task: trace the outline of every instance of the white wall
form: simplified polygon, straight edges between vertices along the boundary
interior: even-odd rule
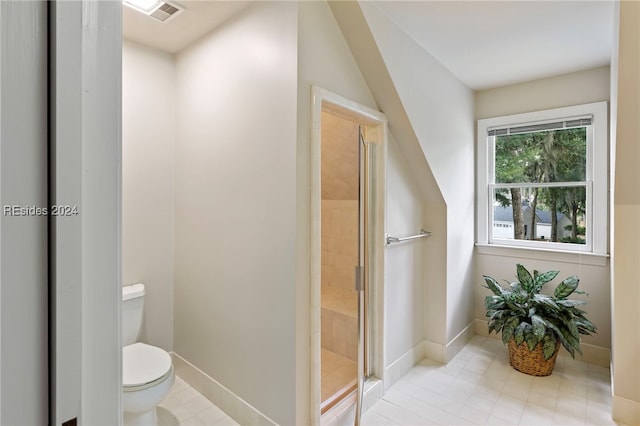
[[[337,23],[332,10],[325,2],[300,2],[298,6],[299,14],[298,69],[298,145],[297,149],[298,165],[297,184],[298,198],[298,280],[296,297],[299,308],[297,315],[297,346],[299,409],[298,424],[308,424],[310,414],[304,407],[308,399],[309,327],[309,253],[310,147],[310,128],[311,86],[316,85],[356,102],[374,109],[378,109],[371,92]],[[385,345],[385,368],[418,344],[423,338],[423,306],[421,297],[423,285],[423,242],[385,249],[385,327],[387,331]],[[386,229],[400,235],[417,232],[424,224],[424,196],[392,141],[388,147],[386,206]]]
[[[425,248],[432,242],[427,239],[391,245],[385,249],[385,326],[387,332],[385,336],[385,358],[387,367],[421,343],[424,338],[424,319],[425,311],[424,300]],[[387,232],[395,236],[404,236],[417,234],[419,230],[426,227],[426,208],[423,197],[396,145],[391,137],[387,153],[386,222]]]
[[[514,279],[516,272],[516,264],[521,263],[531,271],[536,270],[543,272],[557,269],[560,273],[557,279],[547,285],[547,291],[552,291],[561,280],[572,275],[577,275],[580,279],[579,289],[587,292],[589,296],[571,296],[577,299],[585,300],[588,304],[582,308],[587,312],[587,317],[598,327],[598,333],[592,336],[582,336],[582,348],[585,353],[585,360],[605,366],[609,364],[609,356],[610,340],[611,336],[609,266],[599,266],[567,261],[559,257],[552,261],[526,257],[515,253],[511,255],[499,255],[477,254],[477,266],[478,276],[475,280],[477,290],[475,298],[476,318],[485,322],[484,297],[491,293],[482,286],[484,282],[481,275],[488,275],[500,281]],[[479,334],[487,335],[486,324],[480,326]],[[596,346],[591,349],[588,345]]]
[[[310,403],[313,394],[310,390],[312,374],[319,374],[312,368],[320,368],[310,364],[311,359],[310,344],[311,340],[310,307],[311,295],[309,291],[311,283],[310,273],[311,179],[311,86],[316,85],[364,105],[375,108],[375,104],[326,2],[312,2],[298,2],[298,21],[297,130],[296,217],[296,336],[296,424],[312,424],[316,419]]]
[[[151,343],[171,349],[168,321],[171,316],[170,256],[175,255],[175,351],[275,421],[288,424],[295,406],[297,423],[309,423],[308,285],[310,96],[312,83],[375,109],[376,105],[326,2],[305,2],[298,5],[297,105],[290,103],[291,85],[296,83],[291,61],[295,59],[295,23],[290,5],[266,3],[256,5],[175,57],[175,77],[177,81],[175,111],[172,103],[174,70],[171,56],[130,42],[123,44],[124,141],[124,283],[144,281],[149,287],[144,338]],[[392,270],[386,328],[394,330],[386,347],[388,365],[419,343],[423,336],[422,288],[423,284],[422,247],[420,243],[395,248],[386,264]],[[392,146],[389,163],[389,227],[400,233],[412,233],[424,225],[422,196],[399,153]],[[291,386],[293,347],[291,330],[296,325],[296,387]],[[298,142],[292,146],[290,117],[297,106]],[[175,253],[171,249],[173,204],[175,208]],[[295,213],[297,224],[295,248],[290,216]],[[174,148],[173,114],[178,118]],[[296,289],[291,272],[296,257]],[[258,382],[270,383],[268,392],[254,383]],[[294,294],[297,302],[295,319],[292,315]],[[295,157],[296,179],[290,177]],[[175,194],[171,185],[175,166]],[[175,165],[170,150],[175,149]]]
[[[614,235],[612,239],[613,321],[613,393],[612,410],[614,419],[626,424],[640,424],[640,366],[638,362],[640,351],[640,282],[637,271],[640,251],[640,173],[638,167],[640,160],[640,129],[637,122],[640,111],[640,3],[623,1],[619,5],[619,34],[613,39],[617,41],[613,57],[612,98],[616,104],[612,109],[612,123],[615,127],[612,133],[615,138],[615,147],[613,193],[613,219]]]
[[[123,270],[123,281],[125,285],[142,282],[146,287],[144,320],[141,341],[169,350],[173,350],[173,291],[174,263],[173,259],[174,229],[175,119],[175,69],[172,55],[125,40],[123,44],[123,100],[122,104],[123,142],[123,176],[122,215],[123,237],[122,248]]]
[[[75,130],[81,132],[82,172],[82,356],[82,397],[79,424],[108,426],[118,424],[122,416],[121,403],[122,389],[121,324],[120,309],[122,297],[120,289],[122,276],[121,261],[121,183],[122,87],[121,83],[122,51],[121,5],[113,2],[98,2],[84,0],[80,2],[69,2],[74,9],[66,16],[82,18],[81,22],[73,23],[83,34],[69,48],[81,48],[82,65],[75,75],[79,77],[74,92],[82,92],[82,116],[77,118]],[[61,19],[66,23],[74,22],[69,19]]]
[[[420,144],[405,110],[375,39],[372,34],[370,26],[361,9],[362,3],[350,2],[331,2],[330,7],[368,85],[379,107],[385,114],[389,121],[389,128],[394,137],[395,143],[413,176],[426,210],[425,229],[435,231],[424,248],[425,256],[423,265],[424,305],[423,337],[439,346],[440,352],[437,358],[442,359],[446,337],[446,251],[446,212],[442,195]],[[401,365],[411,365],[411,355],[407,356]],[[386,365],[389,366],[396,360],[386,359]]]
[[[476,119],[480,119],[576,105],[609,100],[610,95],[609,84],[610,66],[603,66],[586,70],[490,89],[475,92],[475,109]]]
[[[78,424],[113,425],[122,423],[121,290],[121,207],[122,59],[121,3],[84,1],[60,2],[49,4],[50,41],[55,48],[50,49],[50,106],[56,113],[51,115],[49,152],[50,168],[50,203],[77,207],[71,214],[52,218],[50,230],[50,308],[52,316],[50,339],[51,416],[49,423],[58,425],[76,419]],[[21,398],[28,398],[17,385],[12,391]],[[22,67],[21,72],[37,67]],[[38,155],[45,161],[47,152]],[[21,417],[28,420],[25,409]]]
[[[176,181],[175,192],[175,326],[174,351],[279,424],[295,424],[295,315],[296,203],[297,7],[295,3],[257,2],[237,16],[176,56],[177,97]]]
[[[509,253],[497,255],[478,253],[476,258],[475,295],[475,315],[477,319],[485,321],[484,297],[489,292],[482,287],[482,275],[489,275],[497,279],[510,279],[515,276],[516,264],[521,263],[531,270],[536,269],[540,271],[559,270],[560,274],[557,281],[573,274],[581,278],[580,289],[590,294],[585,299],[588,303],[585,308],[588,317],[598,328],[598,334],[583,337],[586,360],[608,365],[608,350],[611,346],[610,271],[608,261],[605,266],[593,265],[586,263],[576,256],[571,260],[558,256],[552,260],[538,259],[534,256],[522,255],[521,251],[514,250]],[[605,66],[583,71],[501,87],[477,92],[475,99],[475,114],[477,119],[562,107],[593,102],[608,101],[610,92],[609,67]],[[478,331],[486,333],[486,329],[482,328]]]
[[[396,90],[446,205],[446,217],[436,213],[441,207],[433,206],[434,217],[443,219],[432,232],[441,235],[440,239],[434,239],[431,246],[441,243],[440,250],[446,250],[446,260],[442,263],[434,263],[435,257],[425,259],[427,270],[445,270],[446,276],[432,276],[426,284],[432,294],[426,298],[426,310],[439,309],[435,304],[444,303],[446,312],[438,318],[429,317],[425,324],[428,340],[441,345],[449,345],[473,320],[472,289],[474,229],[474,161],[473,92],[397,26],[373,4],[364,2],[361,7]],[[433,287],[439,287],[439,294]]]
[[[48,315],[47,289],[48,285],[47,256],[48,227],[46,216],[9,216],[2,211],[0,218],[0,250],[2,255],[0,263],[0,346],[2,350],[0,360],[0,423],[14,425],[46,424],[48,417],[48,389],[48,341],[47,337]],[[0,153],[0,206],[35,206],[43,208],[47,206],[47,35],[46,28],[47,14],[46,5],[34,2],[0,2]]]

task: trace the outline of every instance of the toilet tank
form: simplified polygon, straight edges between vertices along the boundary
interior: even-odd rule
[[[136,342],[139,336],[142,324],[145,289],[145,285],[140,283],[122,287],[122,342],[123,346],[127,346]]]

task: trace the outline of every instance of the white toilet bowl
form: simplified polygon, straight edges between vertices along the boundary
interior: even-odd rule
[[[169,392],[174,382],[174,373],[170,355],[162,349],[142,343],[135,343],[123,347],[123,400],[124,424],[130,426],[157,426],[156,406],[164,399]]]

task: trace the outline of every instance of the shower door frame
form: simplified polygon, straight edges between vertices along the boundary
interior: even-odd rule
[[[322,88],[313,85],[312,90],[312,117],[311,157],[310,244],[310,409],[312,424],[320,424],[321,408],[321,257],[321,126],[323,110],[355,121],[364,126],[366,141],[376,145],[375,163],[372,164],[371,189],[374,223],[369,223],[368,234],[371,238],[368,268],[372,275],[368,283],[369,299],[366,304],[371,308],[365,321],[369,324],[365,350],[366,355],[365,389],[373,385],[376,380],[384,382],[385,377],[384,360],[384,246],[385,224],[385,181],[388,123],[384,114]],[[362,366],[358,366],[359,373]]]

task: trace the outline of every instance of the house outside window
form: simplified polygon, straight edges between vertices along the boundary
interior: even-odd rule
[[[556,109],[478,120],[478,171],[477,242],[479,246],[495,246],[567,251],[606,255],[608,234],[608,139],[607,102],[602,102]]]

